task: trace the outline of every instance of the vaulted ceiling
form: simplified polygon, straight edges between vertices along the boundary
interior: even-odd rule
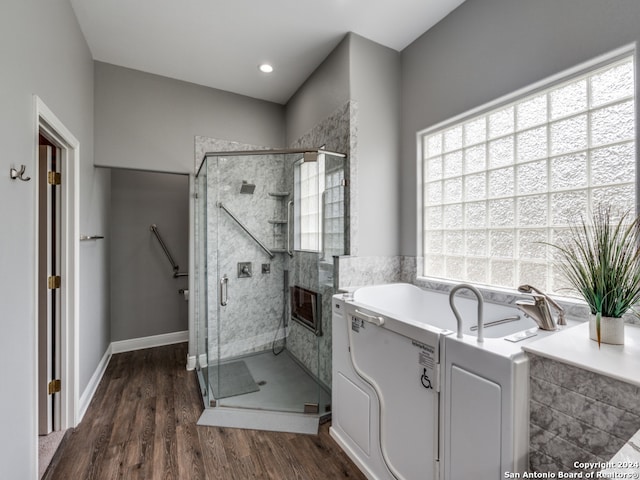
[[[283,105],[349,31],[391,48],[400,51],[461,4],[463,0],[166,0],[70,0],[94,59],[100,61],[279,103]],[[259,72],[258,65],[265,62],[270,63],[276,69],[270,74]]]

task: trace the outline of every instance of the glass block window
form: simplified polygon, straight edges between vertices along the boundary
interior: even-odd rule
[[[552,251],[544,242],[556,242],[581,215],[587,215],[594,204],[608,202],[617,208],[635,211],[636,191],[634,59],[632,55],[559,82],[496,108],[421,134],[423,242],[423,275],[507,287],[528,283],[548,291],[563,293],[566,286],[553,265]]]
[[[331,260],[332,255],[342,255],[344,252],[344,225],[345,221],[344,214],[344,168],[339,168],[332,171],[326,171],[324,198],[324,208],[325,212],[324,217],[323,235],[324,243],[324,260]]]
[[[324,155],[320,154],[317,161],[309,162],[301,161],[295,164],[294,190],[295,194],[294,206],[295,210],[296,228],[294,245],[296,250],[320,251],[322,247],[322,215],[322,193],[325,188]]]

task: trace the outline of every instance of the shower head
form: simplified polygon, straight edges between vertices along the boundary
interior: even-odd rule
[[[241,185],[240,192],[242,194],[253,194],[255,189],[255,184],[249,183],[245,180],[243,180]]]

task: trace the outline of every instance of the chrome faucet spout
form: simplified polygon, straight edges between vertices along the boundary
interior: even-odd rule
[[[536,321],[541,329],[548,330],[555,330],[557,325],[563,326],[567,324],[564,315],[564,309],[550,297],[540,290],[528,284],[518,286],[518,291],[524,293],[531,293],[534,298],[534,303],[530,303],[525,301],[519,301],[515,303],[517,307]],[[552,316],[549,305],[553,306],[557,312],[557,319],[555,322]]]

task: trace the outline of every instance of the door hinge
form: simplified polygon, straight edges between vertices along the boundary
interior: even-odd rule
[[[349,181],[346,179],[342,179],[340,183],[341,185],[341,186],[345,187],[349,186]]]
[[[61,392],[61,381],[60,379],[56,379],[51,381],[48,383],[48,394],[50,395]]]
[[[48,288],[51,289],[57,289],[61,287],[61,277],[59,276],[49,276],[48,279]]]
[[[61,174],[58,172],[49,171],[47,175],[48,184],[51,185],[61,185]]]

